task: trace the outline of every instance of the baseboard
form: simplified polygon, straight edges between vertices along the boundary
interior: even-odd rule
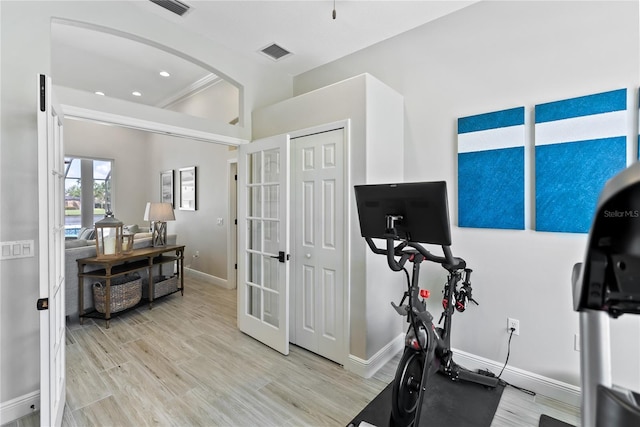
[[[9,423],[29,414],[39,409],[40,401],[40,391],[35,391],[5,402],[0,402],[0,426]]]
[[[223,279],[188,267],[184,267],[184,272],[186,277],[191,277],[195,279],[221,287],[227,289],[233,289],[233,287],[229,287],[227,279]]]
[[[559,381],[507,365],[502,374],[501,378],[509,383],[574,406],[580,407],[580,387]],[[455,362],[464,367],[471,370],[484,369],[488,369],[492,372],[498,375],[504,364],[502,363],[480,357],[460,350],[453,349],[454,357]]]
[[[365,360],[353,355],[349,355],[345,369],[358,375],[365,378],[369,378],[373,375],[399,352],[401,351],[404,345],[404,334],[400,334],[393,340],[367,360]]]

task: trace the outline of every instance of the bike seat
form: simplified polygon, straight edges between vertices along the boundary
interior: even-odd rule
[[[461,270],[466,268],[466,263],[462,258],[454,257],[453,258],[454,263],[452,264],[447,263],[443,264],[444,268],[450,271],[457,270]]]

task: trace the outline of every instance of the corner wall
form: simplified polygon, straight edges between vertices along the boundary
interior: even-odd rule
[[[638,88],[640,81],[638,2],[618,1],[482,1],[443,18],[298,76],[294,80],[294,94],[302,94],[367,71],[403,95],[405,100],[405,129],[404,180],[409,181],[447,180],[449,187],[449,205],[453,225],[457,225],[457,118],[522,105],[526,107],[526,126],[532,129],[534,104],[626,87],[630,89],[629,104],[635,118],[629,125],[629,142],[637,141]],[[586,235],[534,232],[530,216],[525,231],[453,228],[453,253],[466,259],[474,273],[474,296],[481,304],[453,317],[453,348],[503,364],[507,353],[506,317],[520,319],[521,335],[513,337],[509,366],[541,376],[573,385],[579,385],[579,353],[574,350],[574,334],[578,334],[578,316],[572,309],[570,281],[573,264],[583,259]],[[637,319],[624,317],[612,323],[614,383],[636,389],[640,388],[640,325]],[[443,275],[436,267],[424,271],[422,284],[437,296],[442,289]],[[532,154],[533,131],[527,133],[527,156]],[[439,301],[432,301],[430,308],[436,313],[440,312]],[[526,203],[529,212],[534,199],[529,191]],[[524,171],[532,179],[533,169]]]
[[[157,134],[149,134],[149,160],[152,181],[149,201],[159,201],[160,193],[160,171],[174,170],[174,196],[176,221],[168,222],[168,232],[177,234],[179,244],[185,244],[185,267],[208,275],[204,279],[225,287],[228,275],[227,268],[227,229],[233,219],[229,219],[229,181],[227,165],[228,160],[236,157],[237,150],[231,150],[228,146]],[[179,210],[180,189],[179,184],[179,168],[197,166],[197,210],[193,211]],[[217,224],[219,219],[223,220],[221,224]]]
[[[348,308],[345,312],[345,324],[349,326],[348,356],[350,364],[349,368],[366,376],[373,375],[372,369],[395,354],[399,342],[396,338],[402,334],[402,319],[391,309],[386,311],[390,300],[398,297],[397,291],[402,292],[404,276],[395,274],[387,268],[383,258],[370,252],[360,232],[353,185],[401,181],[402,169],[391,165],[400,165],[403,157],[402,136],[402,96],[368,74],[363,74],[255,111],[253,115],[255,139],[311,128],[336,122],[349,120],[348,159],[345,183],[349,190],[345,194],[346,215],[343,219],[347,225],[348,235],[345,239],[348,266],[345,278],[348,291]],[[391,166],[386,168],[376,167],[385,164]]]

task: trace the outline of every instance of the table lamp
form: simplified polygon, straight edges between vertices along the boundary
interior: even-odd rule
[[[145,221],[151,221],[152,241],[152,246],[156,247],[159,246],[166,246],[167,226],[166,221],[171,221],[175,220],[174,211],[171,203],[148,202],[145,209],[144,218]]]
[[[96,254],[96,258],[108,258],[117,257],[122,254],[122,245],[123,223],[115,217],[111,211],[107,211],[105,215],[104,219],[95,222]]]

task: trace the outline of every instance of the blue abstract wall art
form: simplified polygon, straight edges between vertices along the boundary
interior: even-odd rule
[[[627,99],[627,89],[613,91],[536,105],[535,110],[535,171],[536,231],[587,233],[590,228],[598,197],[606,181],[626,167]]]
[[[466,117],[458,118],[458,226],[463,227],[507,229],[524,229],[524,142],[525,138],[524,117],[524,106],[505,110]]]

